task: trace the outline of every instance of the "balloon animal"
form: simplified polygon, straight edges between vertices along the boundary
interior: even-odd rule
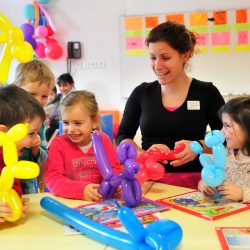
[[[24,41],[24,36],[21,29],[17,27],[13,27],[11,23],[6,16],[0,13],[0,32],[0,43],[6,44],[5,45],[0,61],[0,83],[4,84],[7,80],[11,63],[13,59],[14,58],[23,63],[29,62],[32,58],[34,53],[33,49],[30,43]]]
[[[141,188],[140,184],[136,178],[135,174],[139,171],[139,164],[135,161],[136,155],[136,150],[132,144],[127,142],[121,143],[117,149],[117,155],[119,159],[124,165],[124,171],[116,175],[115,175],[112,167],[108,159],[100,136],[96,130],[92,134],[92,139],[95,158],[100,172],[103,178],[98,191],[103,197],[103,199],[107,199],[112,198],[115,193],[121,184],[123,195],[124,201],[127,206],[132,207],[136,206],[140,203],[142,194]]]
[[[198,142],[194,141],[190,144],[191,149],[194,153],[199,154],[200,154],[199,158],[200,162],[203,167],[201,174],[202,178],[202,179],[208,186],[215,187],[219,186],[223,181],[225,176],[226,154],[226,150],[224,146],[223,145],[224,140],[225,142],[225,138],[222,132],[218,130],[214,130],[210,132],[205,136],[205,142],[208,147],[212,148],[213,156],[213,161],[212,159],[209,155],[202,153],[203,150],[201,146]]]
[[[12,187],[14,182],[14,178],[29,179],[38,176],[39,172],[39,167],[36,163],[28,161],[18,161],[18,155],[16,146],[16,142],[21,140],[27,133],[27,124],[17,124],[10,129],[7,133],[0,131],[0,146],[3,147],[3,157],[5,165],[6,165],[3,169],[0,178],[0,201],[8,203],[12,211],[13,215],[8,217],[4,217],[5,221],[13,222],[17,220],[21,217],[22,213],[22,203],[20,197]]]
[[[140,165],[140,170],[137,174],[136,176],[139,181],[141,184],[148,180],[156,180],[161,179],[164,175],[165,170],[162,164],[158,163],[164,161],[175,160],[175,154],[179,153],[184,150],[185,146],[184,144],[179,144],[177,147],[168,154],[161,153],[160,151],[149,150],[144,152],[138,156],[137,156],[136,160]]]
[[[157,249],[166,250],[173,250],[177,248],[182,240],[183,232],[180,226],[175,222],[171,220],[161,220],[153,222],[144,228],[138,219],[128,207],[121,207],[118,203],[118,218],[121,222],[129,234],[114,229],[92,220],[76,211],[53,199],[48,197],[42,198],[40,203],[41,207],[61,219],[67,224],[72,226],[89,237],[101,242],[104,244],[109,245],[118,249],[133,250],[138,250],[136,249],[145,250]]]

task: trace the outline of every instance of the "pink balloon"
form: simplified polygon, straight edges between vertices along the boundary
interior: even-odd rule
[[[43,43],[39,42],[37,42],[37,46],[35,50],[35,53],[38,58],[45,58],[46,57],[45,52],[45,48]]]
[[[48,58],[52,60],[56,60],[60,58],[63,54],[63,51],[61,47],[58,43],[49,43],[47,44],[46,42],[45,49],[45,54]]]
[[[46,27],[44,26],[39,25],[39,27],[38,25],[35,29],[35,36],[40,38],[44,38],[48,35],[48,31]]]

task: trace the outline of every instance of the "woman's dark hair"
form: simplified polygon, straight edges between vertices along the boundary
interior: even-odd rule
[[[248,153],[246,154],[250,156],[250,96],[248,95],[246,96],[238,97],[231,99],[221,108],[219,112],[220,116],[224,113],[228,114],[234,122],[238,124],[242,129],[245,133],[246,136],[245,145],[243,145],[242,151]]]
[[[183,54],[189,51],[190,51],[189,59],[190,58],[191,58],[194,52],[195,42],[196,44],[196,38],[193,32],[190,31],[183,25],[175,22],[169,21],[162,23],[157,26],[151,30],[145,42],[146,46],[149,46],[150,43],[153,43],[161,41],[168,43],[172,48],[176,50],[181,54]]]
[[[74,82],[73,78],[69,73],[65,73],[65,74],[60,75],[57,80],[57,85],[59,86],[64,83],[68,83],[72,85],[74,84]]]

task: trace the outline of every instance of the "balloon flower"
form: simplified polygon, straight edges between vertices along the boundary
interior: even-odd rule
[[[7,133],[0,131],[0,145],[3,149],[3,157],[5,165],[6,165],[3,169],[0,178],[0,201],[8,203],[12,211],[13,216],[5,217],[3,218],[7,221],[14,222],[20,218],[22,214],[22,203],[20,197],[12,187],[14,182],[14,178],[27,179],[33,178],[39,175],[39,167],[36,163],[28,161],[18,161],[18,155],[16,146],[16,142],[19,141],[26,136],[27,132],[27,124],[17,124],[10,129]]]
[[[165,170],[163,165],[158,162],[162,162],[176,159],[175,154],[177,154],[184,150],[185,146],[184,144],[179,144],[177,147],[168,154],[162,153],[158,150],[149,150],[144,152],[138,156],[137,156],[136,160],[140,165],[140,170],[136,176],[139,181],[141,184],[148,180],[156,180],[161,179],[164,175]]]
[[[202,153],[203,150],[201,146],[198,142],[194,141],[190,144],[190,147],[193,152],[197,154],[200,154],[199,158],[200,162],[203,167],[201,174],[202,179],[208,186],[215,187],[219,186],[223,181],[225,176],[226,154],[226,150],[224,146],[223,145],[225,138],[222,132],[218,130],[214,130],[210,132],[205,136],[205,143],[208,147],[212,148],[213,158],[213,159],[207,154]]]
[[[118,249],[131,250],[151,250],[155,249],[168,250],[173,250],[177,248],[182,240],[183,232],[180,226],[175,222],[171,220],[162,220],[156,221],[148,225],[144,228],[141,223],[131,210],[126,207],[121,207],[117,202],[118,210],[118,218],[129,234],[114,229],[92,220],[76,211],[53,199],[48,197],[42,198],[40,203],[41,207],[61,219],[67,224],[72,226],[81,232],[94,239],[102,243]]]
[[[0,32],[0,43],[1,43],[5,44],[4,48],[3,53],[0,60],[0,83],[4,84],[7,80],[11,63],[13,59],[14,58],[23,63],[29,62],[32,58],[34,53],[31,44],[25,41],[24,40],[24,36],[21,29],[17,27],[13,27],[11,23],[6,16],[0,13]]]
[[[119,159],[124,165],[124,171],[116,175],[115,174],[106,154],[101,138],[97,131],[92,132],[92,140],[95,158],[100,172],[103,178],[103,180],[100,185],[98,192],[102,195],[103,199],[107,199],[112,198],[115,193],[121,184],[123,195],[124,201],[127,206],[132,207],[139,205],[141,199],[142,193],[140,184],[136,178],[136,174],[139,170],[139,164],[135,160],[137,154],[134,146],[130,143],[126,142],[119,145],[117,149],[117,155]]]

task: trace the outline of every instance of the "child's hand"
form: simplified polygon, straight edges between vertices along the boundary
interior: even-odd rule
[[[220,194],[221,194],[223,199],[237,201],[242,201],[243,197],[243,191],[242,187],[238,186],[228,182],[223,182],[218,188]]]
[[[28,206],[29,198],[22,197],[21,200],[23,205],[22,212],[22,217],[24,217],[25,216],[28,209]]]
[[[37,135],[32,141],[30,148],[31,148],[32,154],[34,157],[38,157],[36,156],[38,155],[40,150],[41,140],[39,135]]]
[[[5,222],[5,219],[2,217],[7,217],[12,216],[12,212],[8,204],[4,202],[0,202],[0,223]]]
[[[118,199],[122,197],[122,191],[121,186],[119,186],[114,195],[114,198]]]
[[[84,195],[83,193],[84,200],[91,201],[100,201],[102,199],[102,195],[98,193],[98,189],[100,185],[98,184],[91,184],[93,183],[86,185],[84,189]]]
[[[200,180],[198,184],[198,189],[204,194],[210,196],[212,196],[216,193],[217,189],[218,188],[212,187],[211,187],[206,184],[201,180]]]

